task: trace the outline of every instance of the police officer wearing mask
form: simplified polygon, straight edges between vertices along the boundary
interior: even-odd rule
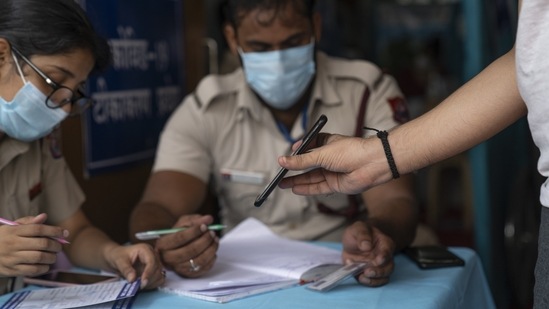
[[[17,223],[0,225],[0,295],[19,286],[22,277],[40,275],[54,268],[59,253],[63,251],[73,265],[93,269],[100,269],[117,273],[129,281],[141,280],[141,288],[151,289],[160,286],[165,280],[162,266],[153,248],[145,244],[125,246],[116,243],[91,223],[81,208],[85,198],[64,159],[60,150],[56,128],[68,115],[78,115],[86,110],[93,102],[84,94],[83,85],[90,74],[104,68],[109,64],[110,52],[107,41],[96,33],[82,8],[74,0],[49,0],[46,6],[43,0],[1,0],[0,5],[0,217]]]
[[[377,286],[387,283],[394,267],[393,253],[412,243],[417,225],[417,212],[411,180],[407,176],[355,196],[336,194],[329,196],[306,197],[294,195],[291,191],[276,189],[259,209],[253,206],[255,199],[278,170],[277,156],[291,153],[292,144],[301,138],[322,113],[329,118],[323,131],[342,134],[366,136],[363,126],[387,130],[407,120],[406,104],[396,82],[371,63],[332,58],[314,49],[320,37],[320,17],[314,10],[314,0],[228,0],[227,22],[224,32],[232,52],[239,57],[242,67],[227,75],[210,75],[202,80],[195,91],[184,99],[163,130],[153,170],[141,201],[135,208],[130,221],[131,234],[146,230],[184,226],[193,226],[177,234],[166,235],[154,242],[165,266],[184,277],[196,277],[206,274],[214,264],[218,243],[217,237],[205,228],[214,218],[197,214],[211,186],[219,199],[221,221],[230,229],[248,217],[258,218],[279,235],[297,240],[319,240],[344,242],[342,260],[367,261],[370,266],[357,279],[367,286]]]

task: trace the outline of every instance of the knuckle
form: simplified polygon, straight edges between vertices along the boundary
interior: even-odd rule
[[[200,253],[200,251],[194,246],[190,246],[189,250],[188,251],[189,259],[197,257]]]
[[[36,244],[37,248],[41,250],[45,250],[50,248],[50,244],[51,240],[47,238],[43,237],[41,237],[36,239]]]
[[[41,235],[43,234],[44,226],[42,225],[24,225],[24,229],[25,228],[27,233],[31,233],[33,235]]]
[[[40,251],[38,251],[34,257],[35,262],[43,264],[45,263],[49,264],[55,262],[55,258],[52,257],[52,254],[46,252]]]

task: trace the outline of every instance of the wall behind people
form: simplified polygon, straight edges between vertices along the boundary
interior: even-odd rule
[[[104,230],[115,240],[119,242],[126,242],[128,238],[128,217],[131,210],[140,198],[151,168],[153,159],[143,160],[131,165],[87,177],[84,176],[85,164],[83,133],[84,127],[83,119],[77,118],[70,118],[62,124],[62,148],[70,168],[87,197],[83,209],[93,223]],[[198,48],[193,48],[201,45],[204,36],[203,5],[197,1],[182,1],[183,11],[183,39],[184,52],[179,56],[183,58],[185,79],[183,89],[193,89],[204,74],[202,64],[202,51]],[[161,15],[155,16],[152,12],[147,20],[143,20],[143,23],[152,23],[155,19],[160,21],[165,17]],[[101,145],[109,148],[114,145]],[[125,142],[121,140],[116,142]]]

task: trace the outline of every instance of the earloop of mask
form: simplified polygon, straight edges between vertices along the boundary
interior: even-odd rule
[[[18,59],[16,57],[14,52],[12,52],[12,56],[13,58],[18,71],[24,83],[26,84],[27,82],[24,76],[21,68],[18,62]]]

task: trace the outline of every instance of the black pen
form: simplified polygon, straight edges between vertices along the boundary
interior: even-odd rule
[[[302,143],[295,152],[294,151],[291,156],[303,153],[305,149],[316,136],[320,131],[327,121],[327,117],[325,115],[321,115],[320,117],[313,126],[307,133],[303,139]],[[281,168],[276,175],[272,180],[266,187],[262,193],[255,199],[254,205],[257,207],[261,206],[262,204],[267,198],[274,189],[283,178],[288,171],[286,168]]]

